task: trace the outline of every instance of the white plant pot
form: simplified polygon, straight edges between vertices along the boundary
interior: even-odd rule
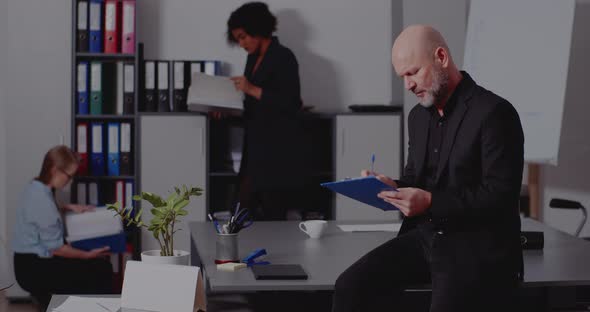
[[[182,250],[174,250],[174,256],[160,256],[160,250],[149,250],[141,253],[141,259],[143,262],[157,264],[161,264],[184,265],[189,265],[190,253],[186,251]]]

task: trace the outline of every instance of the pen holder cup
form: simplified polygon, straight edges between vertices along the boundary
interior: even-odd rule
[[[227,234],[217,233],[216,240],[216,252],[215,263],[218,264],[230,262],[239,262],[238,235],[237,233],[231,234]]]

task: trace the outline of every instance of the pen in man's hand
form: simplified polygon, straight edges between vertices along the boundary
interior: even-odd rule
[[[374,175],[374,171],[375,173],[374,168],[375,158],[375,154],[373,154],[371,158],[371,175]]]

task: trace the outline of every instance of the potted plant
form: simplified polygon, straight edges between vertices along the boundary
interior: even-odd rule
[[[125,207],[119,202],[107,205],[108,209],[115,212],[127,225],[134,225],[145,228],[152,233],[154,238],[158,241],[161,250],[152,250],[141,252],[142,261],[156,263],[177,264],[188,265],[190,255],[188,251],[174,250],[174,234],[180,230],[176,226],[180,219],[189,213],[185,208],[190,202],[190,196],[201,196],[203,189],[196,187],[188,187],[184,185],[181,187],[174,187],[174,191],[165,200],[159,195],[148,192],[143,192],[139,195],[133,196],[133,200],[138,201],[144,200],[148,202],[152,205],[150,211],[153,216],[149,224],[145,224],[141,219],[143,208],[141,208],[133,215],[133,207]]]

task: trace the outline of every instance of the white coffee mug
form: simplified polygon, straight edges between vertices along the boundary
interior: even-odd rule
[[[300,230],[307,234],[312,238],[320,238],[327,227],[327,221],[321,220],[308,220],[310,221],[306,221],[299,223],[299,226]]]

